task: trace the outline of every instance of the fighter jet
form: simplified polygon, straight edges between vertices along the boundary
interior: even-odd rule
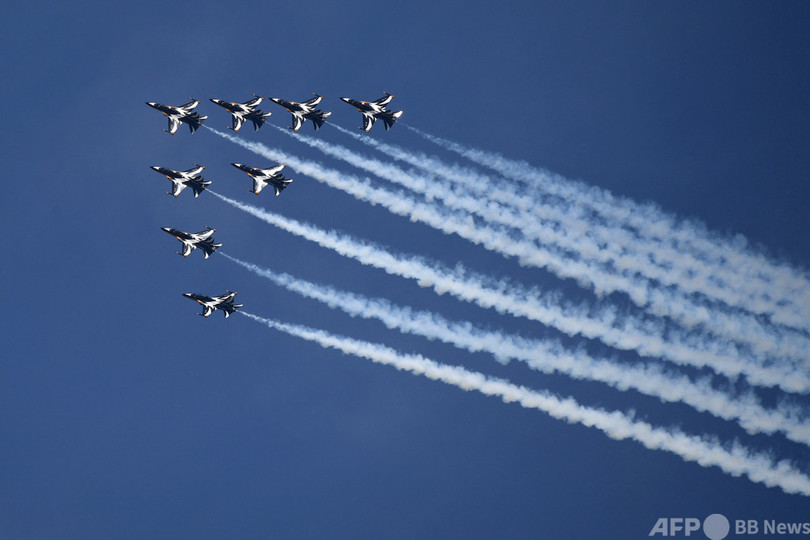
[[[255,98],[244,103],[240,103],[230,102],[214,98],[209,99],[214,103],[226,109],[232,116],[232,126],[230,129],[237,133],[245,120],[249,120],[253,123],[255,132],[264,124],[266,120],[271,114],[270,112],[265,113],[259,109],[256,108],[264,98],[254,94]]]
[[[287,126],[297,132],[305,121],[308,119],[312,121],[316,131],[324,124],[326,120],[332,113],[314,109],[322,100],[324,97],[314,93],[315,97],[301,103],[292,101],[287,101],[280,98],[271,98],[272,101],[288,110],[292,115],[292,120],[293,126]]]
[[[165,105],[154,102],[145,102],[149,106],[160,111],[168,117],[169,127],[166,131],[173,135],[177,130],[181,122],[186,123],[192,133],[200,127],[207,116],[201,116],[196,112],[191,112],[201,101],[189,97],[192,101],[184,105],[175,107],[176,106]]]
[[[203,313],[200,313],[201,316],[207,317],[215,310],[222,310],[226,319],[239,308],[243,306],[242,304],[234,304],[234,296],[238,293],[227,291],[227,294],[219,296],[211,297],[195,293],[183,293],[184,296],[200,303],[203,307]]]
[[[363,114],[363,127],[364,131],[369,132],[376,119],[380,119],[384,122],[386,131],[390,129],[396,120],[402,115],[403,111],[389,111],[384,107],[392,100],[394,96],[384,91],[384,96],[371,102],[356,100],[346,97],[339,98],[354,107]]]
[[[190,233],[167,227],[163,227],[162,230],[178,239],[183,244],[183,251],[178,253],[187,258],[191,252],[198,247],[204,254],[205,260],[223,244],[215,243],[212,234],[216,229],[206,227],[207,230],[196,233]]]
[[[265,169],[254,168],[238,163],[232,163],[233,166],[245,172],[253,178],[253,190],[248,190],[257,195],[268,185],[272,185],[275,191],[276,197],[294,180],[286,178],[280,171],[286,166],[282,164]]]
[[[185,187],[191,187],[196,198],[212,181],[204,181],[204,179],[200,174],[205,167],[195,163],[195,167],[185,171],[178,171],[157,166],[151,166],[152,169],[165,176],[173,183],[172,192],[165,192],[177,197]]]

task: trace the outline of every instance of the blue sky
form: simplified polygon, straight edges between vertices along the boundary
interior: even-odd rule
[[[223,131],[230,118],[207,98],[247,101],[252,93],[301,100],[318,91],[332,123],[353,130],[361,117],[338,97],[373,99],[390,90],[403,123],[474,148],[500,153],[684,218],[695,218],[726,238],[739,234],[773,258],[806,269],[810,264],[807,118],[810,112],[810,9],[804,3],[538,3],[534,5],[447,2],[262,4],[110,5],[37,3],[15,6],[0,24],[5,112],[2,281],[6,292],[0,386],[0,536],[11,538],[341,538],[646,537],[659,517],[704,517],[717,511],[733,519],[808,521],[807,499],[606,436],[599,431],[319,347],[240,317],[203,319],[181,292],[218,294],[232,288],[251,313],[380,343],[611,410],[634,410],[638,419],[749,445],[807,467],[808,449],[781,436],[749,435],[732,423],[636,393],[493,362],[490,356],[399,333],[298,297],[220,257],[177,257],[178,244],[158,229],[166,226],[196,231],[210,224],[226,253],[279,272],[533,338],[558,337],[554,330],[442,296],[282,232],[208,195],[168,197],[169,182],[148,169],[151,164],[184,170],[199,161],[216,192],[300,220],[378,243],[395,252],[414,254],[556,292],[571,301],[593,301],[589,291],[351,197],[287,168],[294,182],[280,197],[248,194],[249,178],[229,165],[233,161],[265,167],[268,160],[205,131],[167,135],[165,118],[144,105],[145,100],[178,105],[195,96],[209,126]],[[239,136],[358,176],[367,176],[265,126],[259,133],[244,127]],[[471,166],[399,124],[387,133],[378,124],[369,137]],[[383,160],[372,150],[327,126],[316,137]],[[287,111],[267,102],[271,125],[288,126]],[[637,360],[597,344],[567,340],[596,353]],[[759,393],[770,404],[782,396],[768,389]]]

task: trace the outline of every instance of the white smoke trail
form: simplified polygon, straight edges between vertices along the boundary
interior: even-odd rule
[[[632,234],[621,226],[606,226],[579,205],[564,204],[566,199],[558,198],[556,205],[502,177],[491,177],[457,164],[449,165],[435,157],[407,150],[363,136],[333,125],[336,129],[396,159],[460,185],[469,192],[513,207],[524,216],[532,217],[537,226],[552,230],[556,235],[571,232],[583,246],[575,251],[586,256],[592,256],[602,262],[608,262],[622,273],[639,273],[666,285],[674,285],[688,292],[700,293],[724,302],[731,306],[738,306],[754,313],[766,313],[768,309],[774,309],[775,303],[766,308],[751,299],[759,295],[769,299],[773,293],[771,283],[758,284],[765,288],[745,293],[751,282],[741,282],[736,268],[709,266],[682,250],[675,250],[659,241],[649,242]],[[460,152],[460,145],[446,141]],[[431,137],[414,128],[410,128],[426,137]]]
[[[439,294],[449,293],[457,298],[488,308],[541,322],[571,336],[579,335],[591,339],[598,339],[609,346],[624,350],[631,350],[642,356],[665,359],[682,365],[707,366],[724,375],[734,378],[744,374],[752,385],[777,386],[789,392],[810,392],[810,378],[801,371],[783,371],[749,363],[734,357],[697,349],[702,343],[679,343],[661,336],[661,328],[653,328],[651,332],[639,327],[633,327],[629,318],[618,321],[616,312],[603,309],[594,316],[592,310],[571,307],[563,308],[550,297],[541,295],[536,289],[527,289],[503,280],[495,281],[468,271],[459,264],[454,270],[443,269],[437,263],[411,256],[394,255],[371,243],[358,241],[332,231],[328,232],[228,198],[209,189],[208,192],[235,207],[281,229],[314,242],[367,265],[382,269],[388,273],[416,280],[420,286],[431,287]]]
[[[670,278],[676,274],[649,264],[649,258],[642,256],[624,256],[617,258],[609,256],[584,235],[571,235],[564,229],[555,230],[543,223],[527,219],[527,215],[480,197],[473,197],[454,191],[441,181],[357,154],[344,147],[295,133],[276,127],[282,132],[328,155],[342,160],[354,166],[422,194],[430,201],[435,198],[444,201],[448,206],[483,217],[487,223],[477,225],[472,232],[469,228],[469,217],[452,214],[441,207],[419,204],[406,196],[364,186],[362,180],[315,166],[316,177],[344,191],[352,190],[362,200],[380,204],[397,213],[403,213],[449,234],[454,233],[494,251],[517,257],[521,263],[543,268],[562,278],[570,278],[602,295],[618,291],[626,293],[637,306],[648,309],[653,315],[668,317],[690,329],[701,327],[717,337],[733,341],[750,348],[752,354],[764,361],[781,362],[788,359],[804,363],[807,359],[810,343],[804,336],[785,336],[765,327],[753,316],[742,313],[732,313],[716,308],[712,311],[673,290],[657,287],[643,276],[633,277],[607,269],[604,265],[622,262],[625,268],[632,268],[665,284],[681,285]],[[575,261],[556,250],[550,250],[524,240],[520,236],[539,241],[545,245],[553,244],[577,254],[581,260]],[[490,223],[497,223],[515,229],[511,232],[493,228]],[[696,292],[694,287],[686,287],[686,292]],[[268,156],[276,156],[267,148]],[[577,229],[583,229],[581,221]]]
[[[797,410],[785,406],[773,411],[766,411],[752,392],[733,397],[712,387],[708,378],[692,382],[688,377],[664,371],[654,365],[626,366],[588,357],[582,351],[572,352],[567,350],[557,341],[528,339],[476,328],[468,322],[463,323],[451,322],[436,314],[394,305],[383,299],[373,299],[298,279],[284,273],[277,273],[221,252],[223,256],[248,270],[300,295],[340,309],[352,316],[379,320],[388,327],[404,332],[442,341],[472,352],[484,351],[503,362],[513,359],[523,361],[533,369],[547,373],[559,372],[577,379],[602,382],[621,391],[632,389],[668,402],[682,402],[702,412],[707,412],[725,420],[736,421],[751,434],[780,432],[790,439],[810,446],[810,424],[806,423]]]
[[[549,393],[536,391],[459,367],[441,364],[418,355],[403,354],[384,346],[331,334],[327,332],[298,325],[283,323],[240,311],[244,315],[271,328],[308,341],[349,354],[452,385],[467,391],[475,390],[485,395],[500,397],[506,403],[518,402],[522,407],[540,410],[554,418],[598,429],[614,440],[633,439],[649,449],[671,452],[690,462],[694,462],[704,467],[716,466],[731,476],[745,476],[752,481],[771,487],[778,487],[787,493],[810,496],[810,479],[786,459],[775,464],[769,457],[756,453],[735,442],[730,450],[723,447],[719,442],[685,434],[677,430],[667,430],[633,418],[621,412],[585,407],[571,398],[561,399]]]
[[[637,237],[619,225],[607,226],[575,205],[555,203],[529,196],[504,178],[492,178],[458,165],[448,165],[436,158],[407,150],[333,126],[343,133],[429,174],[435,174],[463,187],[464,192],[479,196],[479,209],[466,207],[479,215],[520,229],[524,235],[547,244],[551,243],[580,256],[610,266],[630,280],[636,275],[651,279],[663,285],[676,287],[686,293],[695,293],[756,314],[769,315],[795,300],[786,296],[771,298],[777,291],[771,282],[742,279],[738,268],[716,264],[711,266],[683,251],[674,249],[665,243]],[[789,358],[803,363],[807,363],[810,346],[807,334],[787,328],[775,328],[748,314],[723,312],[716,308],[710,312],[704,307],[681,301],[673,302],[673,291],[656,289],[646,294],[631,293],[631,298],[638,305],[646,301],[654,315],[672,317],[688,327],[704,325],[716,335],[729,339],[742,339],[757,354],[767,354],[780,359]],[[496,201],[515,209],[519,214],[495,207],[489,201]],[[455,190],[446,199],[452,205],[457,205],[459,192]]]
[[[267,158],[288,163],[299,171],[371,204],[380,204],[392,212],[429,225],[447,234],[456,234],[474,243],[501,254],[518,258],[521,263],[548,269],[563,277],[572,277],[582,284],[594,285],[598,293],[625,290],[642,306],[647,302],[643,299],[653,299],[657,308],[650,311],[655,315],[667,315],[690,328],[695,326],[695,319],[710,327],[714,334],[750,347],[753,354],[762,356],[762,349],[772,350],[776,347],[778,353],[786,355],[797,350],[800,356],[807,350],[803,347],[779,348],[772,344],[769,348],[766,334],[757,326],[749,328],[739,318],[735,320],[722,313],[709,313],[707,309],[686,304],[664,290],[648,291],[626,279],[602,273],[580,262],[564,261],[550,252],[513,239],[508,232],[476,224],[469,215],[463,216],[438,206],[418,202],[401,192],[395,193],[370,185],[368,181],[325,168],[316,163],[305,161],[275,149],[271,149],[260,143],[247,142],[227,134],[211,131]],[[729,355],[742,363],[752,361],[746,351],[740,351],[735,344],[726,342],[722,346],[706,337],[696,348],[712,351],[716,355]],[[762,360],[769,360],[776,368],[791,372],[795,367],[783,364],[780,357],[775,363],[766,355]],[[674,328],[671,332],[676,342],[687,339]]]
[[[732,241],[709,233],[703,224],[689,220],[677,220],[651,204],[639,204],[625,198],[615,197],[607,191],[569,180],[532,166],[525,162],[508,159],[498,154],[465,147],[457,143],[425,133],[411,126],[407,127],[437,145],[463,156],[477,164],[489,168],[567,202],[571,208],[579,208],[594,212],[609,222],[636,231],[634,237],[647,245],[664,244],[672,251],[690,259],[700,267],[714,270],[714,274],[702,272],[706,279],[725,282],[729,286],[754,287],[757,297],[749,297],[755,310],[762,310],[775,322],[806,332],[810,331],[810,279],[805,271],[769,260],[766,256],[746,248],[746,241],[739,235]],[[740,302],[748,299],[745,295],[739,295]]]

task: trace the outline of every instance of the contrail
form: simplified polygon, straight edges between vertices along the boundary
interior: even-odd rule
[[[220,251],[223,256],[246,269],[300,295],[340,309],[350,315],[379,320],[390,328],[432,339],[436,339],[471,352],[487,352],[503,363],[511,359],[523,361],[533,369],[546,373],[558,372],[576,379],[598,381],[621,391],[632,389],[668,402],[682,402],[702,412],[707,412],[721,419],[735,421],[750,433],[783,433],[788,439],[810,446],[810,425],[801,418],[797,410],[783,407],[773,411],[766,411],[752,392],[732,397],[713,388],[708,378],[692,382],[688,377],[666,372],[650,364],[633,367],[616,364],[606,360],[592,359],[581,351],[573,352],[566,350],[558,341],[528,339],[476,328],[469,322],[451,322],[437,314],[398,306],[379,298],[372,299],[299,279],[284,273],[275,272],[241,260]]]
[[[694,220],[678,220],[666,214],[653,204],[639,204],[625,198],[614,196],[605,190],[575,182],[534,167],[525,162],[508,159],[498,154],[465,147],[457,143],[425,133],[411,126],[406,127],[428,140],[473,162],[567,202],[573,208],[580,208],[595,212],[603,219],[635,231],[635,237],[643,241],[664,243],[673,251],[724,273],[723,280],[730,285],[737,283],[745,285],[757,284],[760,310],[770,305],[767,312],[772,321],[806,332],[810,331],[810,279],[806,272],[782,263],[774,263],[765,256],[747,248],[741,235],[732,240],[723,239],[708,232],[705,225]]]
[[[671,452],[690,462],[694,462],[704,467],[716,466],[731,476],[745,476],[752,481],[771,487],[778,487],[787,493],[810,496],[810,479],[786,460],[775,463],[765,455],[756,453],[735,442],[729,451],[717,441],[685,434],[677,430],[667,430],[633,418],[625,413],[585,407],[571,398],[562,399],[547,392],[536,391],[459,367],[441,364],[418,355],[403,354],[381,345],[331,334],[324,331],[263,318],[244,311],[238,311],[244,315],[271,328],[308,341],[349,354],[452,385],[467,391],[475,390],[485,395],[500,397],[506,403],[516,402],[525,408],[537,409],[556,419],[596,428],[614,440],[633,439],[649,449]]]
[[[316,163],[305,161],[275,149],[271,149],[260,143],[248,142],[233,136],[213,130],[219,135],[269,159],[285,162],[297,170],[363,201],[381,205],[393,213],[424,223],[446,234],[456,234],[469,241],[506,256],[516,257],[521,263],[547,269],[562,277],[574,278],[582,285],[592,285],[598,294],[621,290],[627,292],[637,305],[646,305],[650,300],[654,305],[650,311],[653,315],[667,316],[691,329],[701,323],[712,333],[726,340],[732,340],[749,347],[752,353],[765,357],[761,360],[772,361],[773,352],[804,360],[807,344],[780,347],[770,344],[776,338],[764,331],[756,322],[746,325],[743,318],[730,318],[723,312],[710,313],[707,309],[685,303],[665,289],[650,290],[625,278],[609,275],[581,262],[565,261],[546,250],[516,240],[506,231],[476,224],[469,215],[461,215],[435,205],[420,203],[402,192],[396,193],[372,186],[368,181],[325,168]],[[745,362],[748,354],[727,343],[726,352]],[[781,369],[793,370],[793,366],[785,366]],[[319,149],[327,143],[317,143]],[[781,364],[781,358],[775,362]]]
[[[432,287],[438,294],[449,293],[457,298],[488,308],[541,322],[571,336],[580,335],[587,338],[600,340],[609,346],[624,350],[631,350],[643,356],[666,359],[682,365],[707,366],[732,379],[744,374],[752,385],[777,386],[789,392],[810,392],[810,381],[807,374],[799,370],[784,371],[746,362],[732,356],[723,356],[712,351],[696,350],[693,343],[682,344],[657,336],[662,334],[660,327],[646,333],[643,328],[634,328],[629,318],[623,317],[620,321],[615,310],[602,309],[595,318],[589,309],[572,307],[562,308],[548,295],[544,296],[535,289],[527,289],[503,280],[497,281],[476,274],[459,265],[453,270],[441,268],[439,264],[415,257],[394,255],[369,242],[362,242],[333,231],[328,232],[228,198],[209,189],[208,192],[235,207],[281,229],[314,242],[361,263],[382,269],[388,273],[415,280],[423,287]],[[620,324],[620,328],[611,325]]]
[[[764,313],[776,306],[771,300],[774,284],[757,282],[751,294],[741,294],[742,288],[750,289],[752,284],[741,280],[739,269],[715,265],[710,266],[681,249],[674,249],[658,240],[652,242],[634,235],[620,223],[616,226],[606,226],[592,216],[584,212],[581,205],[564,204],[567,200],[558,197],[558,205],[539,198],[526,188],[522,189],[502,176],[493,178],[457,164],[449,165],[436,157],[414,152],[345,130],[339,126],[333,125],[336,129],[396,159],[461,185],[470,192],[513,207],[525,215],[532,216],[539,225],[563,231],[574,231],[579,239],[591,240],[587,249],[596,252],[605,251],[617,270],[624,272],[639,272],[639,260],[633,259],[631,265],[626,264],[628,254],[634,252],[644,254],[640,262],[648,262],[658,270],[651,269],[643,273],[667,285],[676,285],[690,292],[699,292],[716,298],[732,306],[739,306],[756,313]],[[464,151],[460,145],[435,137],[453,146],[460,154]],[[753,301],[751,295],[758,295],[765,300]],[[414,128],[410,128],[425,137],[432,137]],[[717,284],[720,288],[707,290]]]
[[[582,234],[576,237],[528,219],[524,215],[482,198],[455,192],[444,183],[353,152],[345,147],[291,132],[277,127],[277,129],[301,142],[368,172],[424,195],[430,201],[436,197],[450,206],[482,217],[487,221],[470,230],[469,215],[452,214],[438,206],[420,204],[403,194],[370,187],[360,179],[316,166],[310,172],[334,187],[351,193],[362,200],[382,205],[395,213],[409,216],[448,234],[455,234],[504,255],[517,257],[521,263],[543,268],[562,278],[571,278],[602,296],[616,291],[626,293],[637,306],[648,309],[654,315],[668,317],[690,329],[702,327],[717,337],[743,344],[763,360],[780,362],[788,357],[801,363],[807,360],[810,341],[802,336],[786,336],[765,328],[755,317],[740,313],[731,314],[718,308],[712,311],[671,290],[654,286],[648,279],[609,271],[603,264],[615,264],[619,260],[665,284],[673,284],[671,279],[661,279],[674,274],[648,264],[648,258],[627,256],[617,259],[600,255],[601,251]],[[528,237],[546,244],[555,244],[578,255],[582,259],[577,261],[555,250],[550,250],[517,237]],[[493,222],[512,228],[511,232],[489,226]],[[267,156],[277,159],[276,155],[267,148]],[[588,262],[589,257],[602,264]],[[687,292],[695,292],[694,288],[687,287]]]
[[[773,328],[750,314],[770,314],[783,308],[776,303],[794,302],[792,298],[770,299],[775,292],[772,282],[740,280],[739,268],[727,268],[721,265],[710,266],[682,251],[677,251],[660,242],[645,242],[620,226],[607,226],[591,216],[585,215],[575,206],[536,199],[517,190],[514,184],[503,178],[491,178],[470,169],[448,165],[436,158],[413,152],[333,126],[341,132],[431,175],[436,175],[462,187],[466,197],[448,186],[425,188],[422,184],[436,181],[413,172],[406,173],[413,178],[408,186],[430,197],[442,198],[453,206],[460,206],[486,219],[517,228],[525,236],[547,244],[553,244],[578,256],[610,267],[638,286],[627,293],[640,308],[649,303],[651,313],[661,316],[670,316],[689,327],[703,325],[715,334],[728,339],[740,339],[756,353],[787,357],[805,364],[810,348],[807,334],[786,328]],[[698,293],[708,299],[746,310],[750,313],[729,313],[716,308],[711,311],[688,300],[674,302],[674,291],[645,289],[652,284],[634,279],[635,274],[667,286],[674,286],[686,293]],[[376,161],[357,156],[347,162],[398,183],[402,171],[379,167]],[[320,148],[337,158],[340,148]],[[319,140],[306,139],[307,144],[329,145]],[[498,202],[514,210],[505,209]],[[728,333],[734,328],[734,337]]]

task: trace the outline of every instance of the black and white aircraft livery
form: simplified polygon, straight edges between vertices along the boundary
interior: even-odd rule
[[[253,190],[248,190],[258,195],[265,186],[270,185],[274,188],[276,197],[282,192],[293,180],[287,178],[280,172],[285,166],[283,163],[266,169],[261,169],[252,167],[238,163],[232,163],[233,166],[250,175],[253,180]]]
[[[255,98],[243,103],[230,102],[211,97],[210,101],[226,109],[232,116],[232,125],[229,129],[238,132],[245,120],[249,120],[253,123],[254,131],[258,131],[272,113],[269,112],[265,113],[257,108],[264,98],[253,94]]]
[[[174,135],[178,128],[181,122],[186,123],[193,134],[202,124],[204,120],[208,118],[207,116],[201,116],[196,112],[191,111],[200,104],[200,101],[189,97],[192,101],[184,105],[178,106],[165,105],[154,102],[146,102],[146,104],[155,109],[162,112],[168,118],[169,126],[169,130],[164,130]]]
[[[240,103],[209,97],[211,102],[225,109],[231,115],[232,123],[228,128],[237,133],[246,121],[252,122],[255,131],[260,130],[272,113],[262,111],[258,107],[266,98],[253,93],[253,99]],[[292,125],[287,127],[297,132],[307,120],[311,120],[315,132],[324,125],[332,113],[316,108],[325,97],[313,92],[314,97],[302,102],[290,101],[276,97],[269,99],[292,114]],[[363,101],[345,97],[340,98],[363,114],[363,129],[367,134],[378,119],[383,121],[387,132],[399,118],[404,111],[390,111],[386,107],[395,96],[383,91],[383,97],[373,101]],[[155,102],[146,102],[147,105],[161,112],[168,120],[168,129],[162,130],[174,135],[182,122],[187,124],[192,134],[203,125],[208,116],[202,116],[193,110],[202,102],[192,97],[189,102],[179,106],[166,105]],[[164,176],[172,182],[172,190],[168,193],[176,197],[188,186],[197,198],[212,182],[205,180],[202,174],[205,167],[196,163],[191,169],[180,171],[158,166],[150,166],[153,170]],[[182,245],[182,251],[176,252],[186,258],[196,249],[200,249],[206,259],[223,245],[214,241],[213,234],[216,229],[206,226],[206,230],[194,233],[168,227],[160,227],[163,231],[175,237]],[[239,163],[230,163],[235,167],[248,174],[253,180],[253,188],[248,190],[257,195],[267,186],[272,186],[277,197],[293,180],[280,173],[286,165],[280,164],[264,169],[252,167]],[[235,292],[228,291],[224,295],[212,297],[195,293],[183,293],[185,297],[192,299],[203,306],[202,316],[207,317],[215,310],[222,310],[226,319],[243,304],[234,304]]]
[[[384,96],[374,101],[366,101],[356,100],[346,97],[339,98],[354,107],[363,114],[363,124],[362,128],[365,132],[369,132],[376,119],[380,119],[385,123],[386,132],[391,128],[396,120],[402,115],[403,111],[389,111],[384,107],[395,97],[387,92],[383,92]]]
[[[314,108],[323,100],[323,96],[314,93],[315,97],[303,102],[287,101],[280,98],[271,98],[272,101],[288,110],[292,115],[292,120],[293,126],[287,126],[297,132],[307,119],[312,120],[315,132],[324,124],[326,120],[331,114],[331,112],[325,112],[319,109]]]
[[[239,308],[243,306],[242,304],[234,304],[234,297],[238,292],[227,291],[225,295],[211,297],[195,293],[183,293],[184,296],[197,302],[203,306],[203,313],[198,314],[204,317],[208,317],[215,310],[222,310],[226,319]]]
[[[212,235],[216,229],[210,227],[206,227],[207,230],[196,233],[190,233],[167,227],[163,227],[160,229],[176,238],[183,244],[183,252],[176,252],[186,258],[194,249],[199,248],[204,254],[205,259],[215,252],[217,248],[221,247],[222,243],[215,243]]]
[[[204,179],[200,174],[205,167],[195,163],[196,167],[183,171],[179,171],[157,166],[151,166],[152,169],[168,178],[173,184],[171,192],[165,192],[177,197],[185,187],[191,187],[196,198],[206,187],[212,183],[211,181],[204,181]]]

